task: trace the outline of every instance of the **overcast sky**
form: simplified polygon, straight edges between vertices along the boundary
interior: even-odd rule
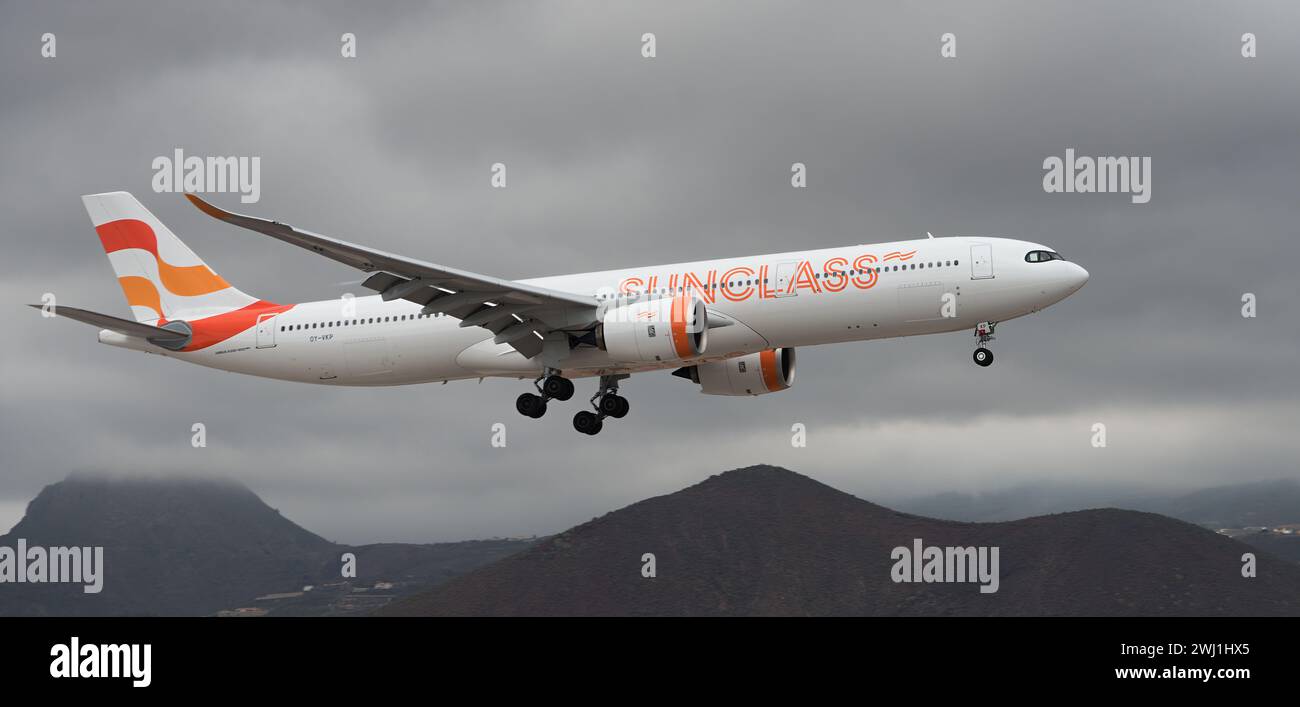
[[[41,487],[79,470],[234,476],[304,527],[341,542],[428,541],[552,533],[643,498],[675,491],[721,471],[760,462],[783,465],[870,500],[1042,482],[1184,488],[1300,475],[1297,266],[1300,261],[1300,4],[1276,3],[687,3],[204,3],[181,9],[163,3],[0,2],[0,205],[3,209],[0,374],[0,531],[10,526]],[[264,299],[288,303],[360,292],[356,270],[200,214],[177,195],[151,192],[152,160],[180,147],[188,154],[261,156],[261,202],[215,194],[215,203],[412,257],[511,278],[939,235],[1002,235],[1050,244],[1091,271],[1091,283],[1067,301],[999,328],[992,368],[973,366],[969,332],[800,350],[796,386],[762,398],[709,397],[666,372],[639,375],[623,385],[633,410],[592,439],[573,432],[569,419],[594,383],[536,422],[513,411],[522,381],[491,381],[376,389],[327,388],[239,376],[102,346],[89,326],[44,318],[22,305],[53,291],[59,303],[130,316],[78,196],[128,189],[231,283]],[[1045,194],[1042,161],[1073,147],[1082,154],[1150,156],[1152,201],[1136,206],[1123,194]],[[791,162],[808,165],[808,189],[790,188]],[[508,165],[508,189],[490,188],[492,163]],[[190,447],[192,423],[207,424],[208,448]],[[357,35],[357,59],[340,57],[342,33]],[[940,35],[955,33],[957,58],[940,58]],[[494,422],[507,423],[507,448],[489,445]],[[1256,33],[1258,57],[1242,58],[1242,33]],[[1091,447],[1093,423],[1107,424],[1108,447]],[[1240,316],[1245,292],[1258,296],[1258,318]],[[793,423],[807,425],[807,448],[790,446]],[[643,33],[656,33],[657,58],[641,57]],[[44,32],[56,34],[57,57],[40,57]]]

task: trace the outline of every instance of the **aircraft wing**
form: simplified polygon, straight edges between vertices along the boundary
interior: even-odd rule
[[[555,330],[584,328],[596,322],[599,303],[595,298],[511,281],[396,255],[299,229],[284,223],[238,214],[220,209],[192,194],[186,194],[187,198],[203,212],[220,220],[268,235],[372,274],[362,285],[380,293],[384,301],[403,299],[421,305],[423,314],[439,313],[461,319],[461,326],[481,326],[493,332],[497,343],[508,343],[526,357],[536,356],[542,349],[541,336]]]
[[[191,335],[187,331],[167,329],[87,310],[59,305],[53,309],[56,316],[64,317],[129,336],[143,338],[160,345],[182,343],[189,341]],[[43,310],[43,305],[32,304],[27,306]]]

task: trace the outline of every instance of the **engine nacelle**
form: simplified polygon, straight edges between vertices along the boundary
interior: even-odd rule
[[[707,343],[707,310],[703,301],[695,296],[684,295],[676,297],[635,302],[608,310],[596,330],[597,345],[617,361],[639,362],[676,361],[695,357],[704,353]]]
[[[687,378],[699,384],[703,393],[714,395],[760,395],[784,390],[792,386],[795,370],[795,348],[778,348],[729,359],[691,366],[674,371],[674,375]]]

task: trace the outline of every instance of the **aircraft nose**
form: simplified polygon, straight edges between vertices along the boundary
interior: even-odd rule
[[[1076,291],[1086,284],[1090,277],[1088,271],[1077,264],[1069,263],[1071,270],[1067,276],[1067,280],[1071,292]]]

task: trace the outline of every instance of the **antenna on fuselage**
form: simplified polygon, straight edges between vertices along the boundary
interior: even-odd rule
[[[934,239],[935,237],[933,234],[927,231],[927,235],[929,238],[930,239]]]

